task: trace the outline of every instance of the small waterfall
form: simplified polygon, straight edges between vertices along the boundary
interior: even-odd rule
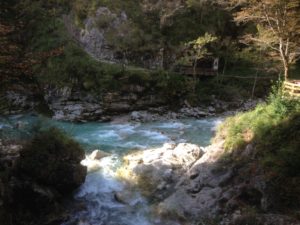
[[[167,142],[176,143],[183,142],[187,142],[204,146],[208,145],[216,127],[222,119],[218,118],[199,119],[198,120],[192,119],[147,123],[143,124],[135,123],[129,123],[119,124],[92,122],[77,124],[55,121],[48,119],[43,119],[45,126],[56,126],[63,130],[77,140],[86,150],[88,154],[97,148],[112,154],[104,158],[99,162],[92,161],[88,159],[82,162],[92,170],[88,173],[85,182],[74,196],[74,208],[72,211],[71,219],[63,224],[64,225],[153,225],[176,225],[179,223],[172,221],[163,221],[153,216],[151,206],[147,200],[136,190],[129,190],[125,183],[117,178],[116,170],[121,164],[122,156],[130,151],[139,150],[161,146]],[[16,135],[12,130],[18,123],[22,124],[22,131],[28,134],[32,131],[32,127],[41,121],[37,117],[24,115],[23,116],[11,117],[7,120],[0,120],[0,131],[5,134],[7,130],[11,136]],[[116,193],[124,193],[124,190],[127,194],[125,203],[120,202],[116,197]],[[75,207],[75,205],[80,205],[81,207]]]

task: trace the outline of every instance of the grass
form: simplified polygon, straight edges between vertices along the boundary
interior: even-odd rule
[[[299,208],[300,187],[299,189],[300,176],[300,99],[292,99],[282,96],[281,88],[273,88],[273,92],[266,103],[258,105],[254,110],[228,118],[222,126],[218,129],[217,137],[225,139],[225,148],[227,151],[224,158],[228,162],[232,163],[240,161],[243,165],[254,158],[246,158],[240,157],[239,150],[243,150],[250,142],[254,147],[254,152],[251,154],[255,156],[255,163],[259,165],[264,169],[267,181],[271,188],[275,201],[274,206],[280,209]]]
[[[244,146],[255,138],[255,140],[261,140],[274,127],[281,123],[284,119],[289,118],[293,115],[300,112],[300,104],[298,100],[284,98],[281,94],[280,87],[278,93],[271,94],[267,102],[267,103],[260,104],[252,111],[245,113],[241,113],[233,117],[228,118],[225,122],[220,128],[219,132],[225,139],[225,148],[228,150],[243,148]],[[273,91],[275,91],[275,87]]]

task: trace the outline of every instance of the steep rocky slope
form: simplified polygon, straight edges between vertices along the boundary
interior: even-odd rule
[[[226,163],[226,151],[224,150],[223,141],[219,142],[205,148],[200,148],[190,144],[180,144],[176,146],[168,145],[158,149],[147,150],[143,152],[131,154],[125,157],[125,167],[120,169],[120,174],[121,178],[127,180],[130,185],[137,185],[153,204],[153,210],[159,215],[163,217],[172,218],[176,217],[185,224],[228,224],[232,225],[243,224],[248,224],[269,225],[273,224],[284,225],[299,225],[300,223],[296,216],[285,211],[276,210],[280,203],[276,200],[278,194],[269,182],[267,172],[262,167],[258,166],[255,156],[255,148],[251,143],[244,149],[239,151],[233,158],[239,157],[239,162]],[[118,193],[117,199],[126,200],[126,193]]]

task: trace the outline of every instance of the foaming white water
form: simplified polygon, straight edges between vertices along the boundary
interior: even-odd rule
[[[97,134],[98,137],[102,139],[110,138],[114,138],[121,139],[121,136],[117,134],[117,131],[113,130],[101,130],[103,131],[99,131]]]
[[[221,125],[224,120],[223,118],[219,118],[213,121],[213,125],[211,129],[212,131],[216,131],[219,126]]]
[[[124,191],[127,186],[116,178],[116,169],[120,162],[118,156],[112,155],[114,156],[106,157],[97,162],[98,167],[98,171],[91,172],[87,175],[85,183],[80,188],[75,197],[78,201],[84,201],[86,206],[85,210],[78,211],[73,215],[71,220],[63,225],[79,224],[94,225],[140,225],[153,225],[148,217],[149,211],[149,207],[146,200],[141,196],[139,192],[131,191],[130,196],[127,200],[126,204],[118,202],[115,197],[115,193]],[[98,160],[92,160],[88,156],[81,163],[91,168],[96,162]]]
[[[90,169],[85,182],[80,188],[74,197],[76,201],[71,207],[73,211],[70,220],[63,225],[151,225],[177,225],[178,223],[172,221],[167,223],[151,216],[149,203],[141,196],[139,192],[132,190],[125,203],[121,203],[115,198],[115,193],[125,191],[129,188],[116,177],[116,170],[121,162],[120,157],[128,151],[139,150],[162,146],[165,142],[172,143],[188,142],[202,146],[207,146],[215,130],[217,125],[221,123],[222,119],[216,118],[200,119],[202,120],[188,119],[161,123],[157,122],[142,124],[129,123],[117,124],[95,122],[76,124],[49,120],[47,125],[54,125],[64,130],[75,139],[89,152],[95,149],[99,149],[114,154],[99,161],[97,161],[86,158],[82,163]],[[1,120],[0,127],[2,133],[6,135],[11,131],[11,135],[15,135],[13,128],[20,121],[29,125],[24,127],[29,129],[30,125],[34,125],[34,121],[38,121],[37,117],[11,117],[7,123],[6,118]],[[76,202],[81,203],[78,209]]]
[[[139,127],[141,125],[137,124],[133,124],[135,125],[131,124],[127,123],[128,124],[115,124],[110,126],[111,129],[114,129],[118,131],[118,133],[122,133],[131,134],[135,132],[135,129]]]
[[[130,141],[119,145],[117,146],[119,147],[124,147],[130,149],[145,149],[150,146],[147,146],[149,145],[143,144],[145,145],[139,144],[133,141]]]
[[[140,131],[142,135],[150,139],[165,141],[171,140],[169,138],[169,137],[162,132],[156,131],[146,130],[142,130]]]
[[[175,121],[173,122],[166,122],[156,126],[158,128],[173,129],[183,129],[191,127],[191,125],[186,124],[179,122],[175,122]]]
[[[0,129],[9,128],[13,128],[13,127],[7,124],[0,124]]]

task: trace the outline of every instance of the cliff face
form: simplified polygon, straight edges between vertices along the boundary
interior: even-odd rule
[[[182,107],[201,106],[196,109],[188,109],[187,114],[197,117],[216,111],[223,111],[241,106],[240,93],[246,93],[243,87],[232,87],[230,80],[228,85],[212,79],[195,79],[172,72],[171,68],[174,62],[182,44],[196,38],[204,33],[203,27],[207,26],[204,19],[201,23],[195,22],[202,12],[186,5],[186,1],[142,1],[137,3],[133,1],[118,1],[114,3],[100,1],[95,6],[89,1],[62,2],[56,5],[43,0],[39,0],[34,7],[24,0],[18,3],[6,3],[5,20],[1,20],[1,24],[7,25],[11,28],[5,34],[3,48],[15,44],[18,51],[0,51],[6,58],[15,60],[5,62],[5,72],[1,82],[3,86],[0,91],[0,112],[4,114],[14,114],[31,111],[45,112],[57,119],[76,121],[97,120],[108,120],[110,116],[156,107],[168,107],[178,109]],[[215,21],[210,26],[218,30]],[[218,100],[220,98],[227,100],[228,104]],[[158,70],[161,68],[168,68],[171,70]],[[202,113],[204,107],[208,113]],[[249,92],[252,87],[252,82],[249,87]],[[7,58],[6,52],[11,53]],[[144,68],[157,68],[154,70]]]
[[[54,119],[75,121],[96,120],[110,120],[110,116],[123,114],[138,110],[145,110],[152,107],[157,107],[168,104],[154,92],[149,92],[145,91],[145,87],[137,85],[130,85],[122,90],[113,92],[109,92],[98,95],[92,95],[88,92],[80,90],[72,89],[67,87],[63,88],[46,88],[45,99],[50,108],[54,113]]]
[[[98,60],[103,61],[126,64],[134,64],[145,68],[156,69],[163,69],[163,50],[158,47],[141,50],[140,49],[145,41],[142,35],[143,31],[134,24],[125,11],[122,11],[114,13],[107,7],[99,7],[92,16],[88,16],[83,22],[82,26],[76,26],[74,19],[71,15],[64,17],[64,22],[69,33],[85,51]]]

